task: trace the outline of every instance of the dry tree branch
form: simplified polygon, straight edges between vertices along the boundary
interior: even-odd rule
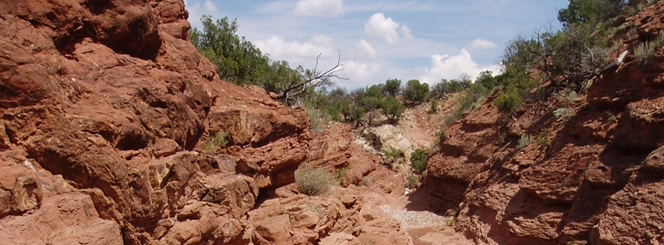
[[[320,73],[318,72],[319,60],[322,54],[319,54],[316,59],[314,69],[310,72],[305,71],[303,75],[304,79],[300,82],[295,82],[288,87],[282,93],[278,98],[281,100],[288,102],[289,98],[298,96],[304,93],[309,89],[313,87],[318,87],[324,85],[329,85],[333,84],[331,79],[338,79],[345,80],[349,79],[340,76],[336,74],[337,70],[341,65],[341,55],[338,51],[338,56],[337,63],[333,66],[324,72]]]

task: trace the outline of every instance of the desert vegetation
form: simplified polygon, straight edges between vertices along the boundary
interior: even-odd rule
[[[270,59],[268,55],[263,53],[249,41],[237,35],[238,25],[235,19],[231,20],[226,17],[215,21],[209,16],[204,16],[201,20],[203,27],[202,31],[194,27],[189,33],[189,37],[193,45],[198,49],[201,54],[207,58],[214,64],[219,75],[224,80],[238,84],[255,85],[263,88],[268,92],[276,93],[280,101],[289,104],[294,103],[305,97],[310,96],[320,87],[333,85],[333,79],[345,79],[335,74],[342,63],[340,53],[336,65],[326,69],[320,70],[318,57],[315,61],[314,69],[304,69],[301,65],[291,69],[289,62],[283,60],[277,61]]]
[[[334,174],[330,172],[326,169],[318,167],[306,166],[300,166],[295,172],[295,187],[300,193],[311,196],[315,196],[324,194],[329,191],[331,187],[337,184],[337,179]]]

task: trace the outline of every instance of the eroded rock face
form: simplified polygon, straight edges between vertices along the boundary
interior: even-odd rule
[[[432,198],[431,204],[444,212],[458,215],[458,228],[481,244],[568,244],[578,242],[590,244],[662,244],[661,190],[662,178],[662,113],[664,93],[662,89],[662,50],[658,50],[645,67],[638,64],[633,55],[629,53],[623,64],[604,71],[589,90],[585,100],[577,99],[567,106],[576,112],[567,120],[558,120],[552,114],[568,96],[567,92],[551,93],[548,101],[541,101],[536,105],[527,102],[513,118],[501,118],[490,97],[479,110],[473,111],[462,120],[447,129],[448,139],[439,145],[439,152],[429,159],[427,173],[427,189]],[[661,16],[664,4],[655,4],[636,16],[626,20],[627,24],[635,26],[641,39],[650,39],[664,27]],[[519,139],[530,134],[532,141],[517,148]]]
[[[254,207],[260,189],[274,188],[292,183],[294,169],[310,157],[307,150],[312,136],[306,113],[300,108],[282,107],[260,88],[235,86],[220,81],[212,64],[201,56],[188,40],[189,23],[183,1],[139,0],[110,0],[96,1],[54,0],[0,1],[0,39],[0,196],[0,238],[16,244],[247,244],[253,237],[246,231],[252,226],[245,213]],[[348,158],[343,146],[328,151],[316,160]],[[227,133],[228,145],[209,150],[209,141],[219,133]]]

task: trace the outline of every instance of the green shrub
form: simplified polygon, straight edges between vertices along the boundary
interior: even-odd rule
[[[383,101],[382,86],[377,85],[373,85],[366,88],[360,88],[355,90],[351,92],[351,95],[357,104],[367,112],[381,108]]]
[[[532,141],[532,136],[530,135],[524,135],[518,140],[517,144],[516,149],[521,150],[526,148]]]
[[[351,103],[346,109],[348,110],[342,111],[343,116],[344,114],[345,122],[349,122],[356,123],[360,122],[366,113],[365,109],[358,105],[354,103]]]
[[[401,87],[401,80],[397,79],[390,79],[386,81],[384,87],[383,85],[382,90],[383,94],[388,95],[394,97],[400,93]]]
[[[512,115],[520,106],[522,102],[522,97],[516,89],[509,89],[500,95],[499,95],[494,102],[494,104],[500,112],[505,114]]]
[[[398,101],[393,97],[388,97],[382,102],[381,107],[383,113],[388,119],[390,123],[397,123],[398,121],[405,111],[406,108]]]
[[[204,145],[203,153],[207,155],[213,155],[217,154],[220,149],[226,147],[229,143],[227,138],[228,136],[228,132],[222,131],[220,131],[211,140]]]
[[[429,88],[428,84],[424,83],[420,83],[420,81],[418,80],[412,79],[414,80],[409,80],[405,89],[403,92],[404,96],[405,99],[409,101],[413,104],[419,104],[423,102],[428,98],[429,92]]]
[[[448,126],[456,122],[462,118],[464,113],[463,108],[459,107],[451,113],[446,116],[445,121],[445,126]]]
[[[328,113],[332,119],[348,123],[357,123],[362,120],[365,113],[365,110],[356,103],[349,98],[345,97],[346,98],[335,99],[328,101],[326,105],[322,105],[322,107],[325,107]],[[338,118],[340,114],[342,118]]]
[[[477,84],[481,85],[488,90],[492,90],[497,84],[496,78],[494,77],[493,76],[491,71],[485,70],[487,71],[482,71],[477,78],[475,82],[475,84]]]
[[[428,157],[426,150],[422,149],[418,149],[411,154],[411,159],[410,157],[412,167],[415,173],[420,174],[424,172],[426,170]]]
[[[430,112],[433,113],[438,112],[439,107],[438,102],[438,100],[437,99],[433,99],[431,102],[430,107]]]
[[[581,1],[570,1],[570,2],[567,8],[560,9],[558,13],[558,19],[563,25],[567,27],[573,24],[580,23],[585,23],[592,24],[605,21],[618,15],[625,5],[627,1],[619,0],[585,0]]]
[[[332,186],[337,184],[336,180],[334,175],[325,169],[321,168],[317,168],[306,166],[301,165],[294,173],[296,190],[301,193],[309,196],[313,196],[325,194]]]

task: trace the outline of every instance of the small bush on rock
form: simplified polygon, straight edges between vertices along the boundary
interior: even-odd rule
[[[422,149],[419,149],[412,153],[411,158],[410,157],[412,167],[415,173],[419,174],[423,173],[426,169],[427,165],[427,160],[428,158],[426,150]]]
[[[217,154],[220,149],[227,146],[229,142],[228,141],[227,136],[228,138],[228,132],[220,131],[205,145],[204,146],[203,153],[207,155],[212,155]]]
[[[565,121],[569,120],[572,116],[572,110],[568,108],[557,108],[553,113],[554,116],[559,120]]]
[[[521,150],[527,147],[532,141],[532,136],[530,135],[524,135],[518,140],[516,148],[519,150]]]
[[[296,189],[301,193],[310,196],[314,196],[321,195],[327,193],[332,186],[336,184],[336,179],[334,175],[325,169],[321,168],[316,168],[308,166],[300,166],[294,173]]]
[[[634,53],[641,66],[645,67],[650,59],[653,57],[657,50],[664,46],[664,31],[661,31],[657,37],[652,41],[648,41],[641,43],[634,48]]]

